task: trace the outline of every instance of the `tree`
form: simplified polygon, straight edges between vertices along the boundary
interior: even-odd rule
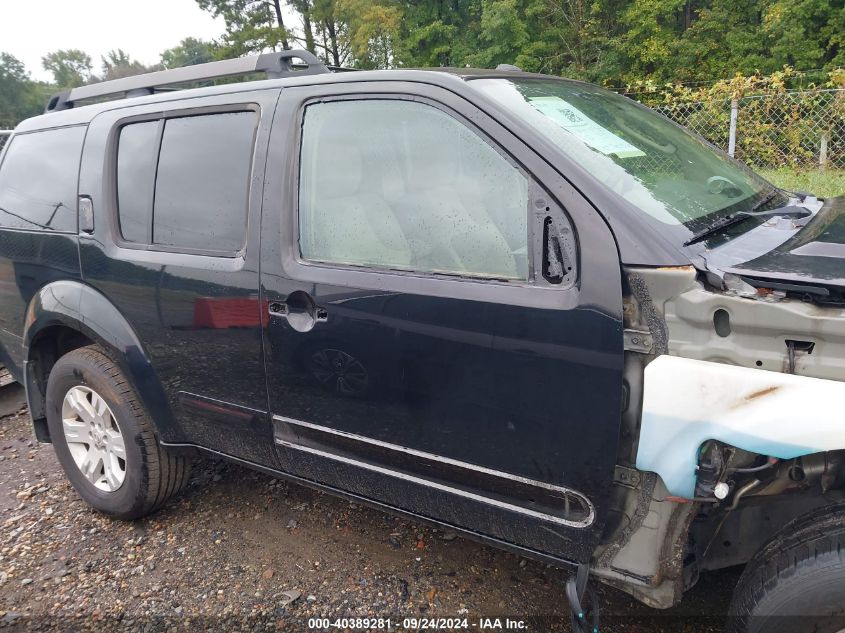
[[[314,30],[312,22],[313,4],[312,0],[290,0],[291,6],[299,13],[302,23],[303,35],[302,39],[294,35],[293,38],[304,43],[306,50],[316,54],[316,44],[314,34]]]
[[[470,55],[477,52],[480,27],[481,4],[480,0],[437,0],[425,2],[405,2],[401,36],[397,46],[397,64],[412,67],[447,66],[462,66],[466,64]]]
[[[216,45],[210,42],[190,37],[183,40],[176,46],[166,50],[160,54],[161,64],[165,69],[169,69],[205,63],[213,61],[215,58]]]
[[[198,5],[216,17],[222,17],[226,25],[226,32],[223,38],[223,45],[217,53],[223,57],[234,57],[256,52],[281,49],[289,49],[289,34],[285,26],[281,0],[197,0]]]
[[[329,64],[370,68],[404,66],[494,66],[500,63],[514,63],[527,70],[586,79],[619,88],[643,82],[658,85],[670,82],[711,82],[739,73],[773,72],[788,64],[799,70],[829,69],[845,66],[845,0],[196,0],[201,6],[226,20],[223,55],[229,56],[287,47],[291,41],[319,55]],[[282,22],[284,8],[297,16],[288,27]]]
[[[762,35],[772,41],[771,54],[775,63],[780,67],[787,64],[799,68],[821,68],[833,63],[842,64],[845,56],[845,50],[840,49],[845,25],[845,8],[842,1],[818,0],[775,0],[769,2],[763,17]]]
[[[348,26],[350,45],[355,61],[355,65],[362,68],[387,68],[393,66],[403,13],[400,7],[392,0],[336,0],[336,15]]]
[[[771,72],[783,67],[776,63],[767,52],[767,39],[762,36],[762,12],[764,4],[756,0],[712,0],[691,12],[689,26],[675,48],[675,57],[670,71],[672,76],[665,77],[675,82],[690,81],[700,77],[729,78],[738,72],[749,75],[758,71]]]
[[[350,52],[348,25],[339,18],[337,14],[336,0],[311,0],[310,5],[309,17],[313,20],[313,27],[315,34],[314,53],[322,55],[326,63],[335,66],[341,66],[347,64]]]
[[[91,80],[92,74],[92,61],[89,55],[79,49],[70,49],[66,50],[59,50],[48,54],[42,58],[42,67],[53,74],[55,84],[60,88],[72,88],[80,86]]]
[[[15,127],[21,120],[38,114],[43,111],[47,96],[47,91],[44,86],[36,83],[31,80],[22,62],[8,53],[0,53],[0,129],[10,129]]]
[[[162,69],[157,66],[148,67],[137,61],[132,59],[126,52],[121,49],[117,49],[108,52],[107,55],[102,57],[102,75],[98,80],[105,81],[136,75]]]
[[[471,65],[485,68],[494,67],[501,63],[515,64],[520,51],[530,42],[526,21],[518,0],[482,0],[482,9],[480,21],[479,48],[478,52],[469,56],[468,60]]]
[[[625,79],[632,79],[656,76],[664,80],[670,74],[667,70],[674,67],[672,61],[675,47],[683,31],[683,27],[679,22],[679,16],[685,15],[687,0],[632,0],[621,14],[620,21],[622,27],[611,43],[626,74]]]

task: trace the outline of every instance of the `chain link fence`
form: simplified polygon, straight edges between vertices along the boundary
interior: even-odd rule
[[[655,110],[695,132],[737,158],[756,168],[778,168],[785,167],[807,169],[845,168],[845,90],[814,90],[702,102],[683,103],[655,106]]]

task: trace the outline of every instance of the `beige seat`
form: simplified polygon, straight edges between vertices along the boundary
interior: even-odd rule
[[[406,193],[396,206],[398,219],[411,246],[413,265],[429,270],[464,273],[478,273],[513,278],[521,275],[511,248],[490,215],[475,179],[463,176],[460,172],[460,138],[455,138],[450,126],[435,131],[425,139],[416,139],[419,144],[412,158],[413,163]]]
[[[309,199],[301,200],[301,230],[303,254],[306,258],[322,261],[404,268],[408,268],[411,262],[409,245],[392,210],[381,195],[369,188],[363,188],[364,168],[356,139],[347,135],[327,134],[324,139],[331,138],[331,143],[321,143],[327,151],[317,151],[317,162],[313,179],[303,190],[310,192]]]

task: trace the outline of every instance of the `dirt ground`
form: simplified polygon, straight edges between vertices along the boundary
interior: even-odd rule
[[[133,523],[115,522],[91,511],[77,496],[62,474],[50,446],[35,443],[19,393],[0,395],[0,469],[0,630],[94,630],[195,631],[200,630],[307,631],[310,618],[390,618],[393,631],[416,630],[403,625],[404,618],[466,618],[469,629],[484,630],[482,618],[520,620],[543,618],[525,623],[528,630],[569,631],[563,595],[564,572],[510,554],[223,462],[197,460],[188,490],[155,515]],[[645,631],[690,632],[718,631],[738,572],[704,575],[679,608],[664,612],[648,609],[616,590],[599,588],[603,611],[602,632]]]

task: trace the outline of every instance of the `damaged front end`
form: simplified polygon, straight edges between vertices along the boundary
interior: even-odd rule
[[[828,200],[808,223],[792,237],[777,247],[763,255],[723,269],[727,284],[733,285],[737,292],[749,292],[749,288],[743,288],[742,283],[747,284],[752,292],[758,293],[777,292],[821,305],[845,307],[845,196]]]
[[[594,574],[656,608],[672,606],[695,581],[699,571],[744,563],[788,521],[814,508],[845,497],[845,425],[840,408],[845,399],[845,197],[819,203],[807,201],[814,214],[804,222],[776,217],[723,246],[698,252],[694,266],[667,268],[627,268],[626,311],[626,406],[616,488],[617,519],[594,558]],[[776,244],[760,256],[760,243]]]

